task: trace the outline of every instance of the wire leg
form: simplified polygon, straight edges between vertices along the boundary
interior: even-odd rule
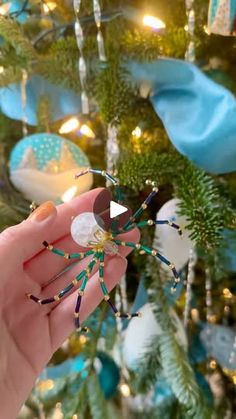
[[[137,250],[142,254],[146,254],[151,255],[155,257],[168,266],[172,272],[175,280],[173,285],[171,289],[172,292],[175,292],[177,286],[180,281],[180,278],[174,264],[172,263],[162,255],[156,250],[148,247],[141,244],[140,243],[136,244],[132,242],[127,242],[118,240],[114,240],[114,242],[118,245],[124,246],[126,247],[130,247]]]
[[[138,312],[130,314],[131,313],[122,313],[118,311],[118,310],[112,301],[111,302],[110,296],[104,281],[104,252],[101,252],[99,257],[100,261],[99,266],[99,278],[100,286],[104,295],[104,299],[109,305],[113,312],[115,316],[121,318],[125,318],[129,320],[134,317],[140,317],[140,313]]]
[[[130,218],[123,228],[123,231],[126,231],[130,229],[136,221],[143,213],[144,211],[148,206],[157,194],[158,193],[158,189],[155,183],[156,182],[151,182],[147,181],[147,184],[151,184],[153,186],[152,191],[144,201],[140,207]]]
[[[65,258],[66,259],[73,259],[78,258],[81,260],[92,254],[94,254],[94,250],[90,250],[84,253],[83,252],[79,253],[68,253],[56,248],[52,245],[45,241],[44,240],[43,244],[45,247],[46,248],[53,253]]]
[[[92,272],[93,268],[97,261],[97,253],[95,253],[94,257],[88,265],[88,267],[80,272],[71,283],[62,290],[57,294],[55,296],[49,297],[45,299],[41,299],[31,294],[27,294],[27,297],[33,301],[41,305],[44,305],[54,303],[55,301],[59,301],[66,295],[77,285],[79,281],[83,279],[83,281],[80,290],[83,290],[84,282],[86,286],[85,278],[89,279],[88,278],[88,275]]]
[[[148,226],[159,225],[168,225],[172,228],[176,230],[181,237],[182,235],[182,230],[179,225],[178,225],[175,223],[168,220],[154,220],[156,221],[149,219],[151,220],[143,221],[142,221],[136,224],[137,227],[140,228]]]

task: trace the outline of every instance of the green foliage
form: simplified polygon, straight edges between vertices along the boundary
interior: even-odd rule
[[[159,345],[159,341],[155,337],[151,342],[147,342],[147,346],[148,350],[147,351],[140,361],[137,368],[138,374],[130,381],[134,383],[132,386],[136,392],[141,393],[147,393],[156,384],[158,376],[161,370],[160,358]]]
[[[179,178],[177,186],[177,196],[181,199],[180,207],[183,214],[187,217],[188,225],[187,227],[192,231],[191,238],[197,242],[198,244],[208,248],[218,246],[220,242],[222,229],[223,229],[223,208],[220,204],[220,197],[219,192],[213,179],[202,171],[191,164],[187,164],[183,173]]]
[[[203,419],[210,419],[210,412],[208,413],[200,390],[196,382],[194,372],[189,362],[187,354],[183,349],[177,340],[174,334],[174,327],[170,315],[169,309],[158,272],[158,267],[156,261],[150,260],[148,271],[149,278],[149,287],[151,287],[152,291],[149,295],[150,302],[154,303],[153,311],[157,322],[163,332],[156,338],[156,345],[159,345],[160,363],[162,367],[164,376],[171,387],[175,395],[185,412],[186,418]],[[154,352],[152,356],[156,356]]]
[[[28,61],[29,66],[30,62],[36,58],[36,54],[34,49],[31,43],[24,34],[20,25],[13,19],[7,18],[3,16],[0,16],[0,35],[14,47],[17,53],[21,56],[25,57]]]
[[[96,375],[92,374],[88,382],[88,398],[90,410],[92,418],[93,419],[108,419],[108,415],[105,400]]]

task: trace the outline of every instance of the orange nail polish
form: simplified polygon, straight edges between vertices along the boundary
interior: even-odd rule
[[[55,211],[55,207],[53,203],[54,202],[48,201],[38,207],[29,217],[30,219],[38,221],[42,221],[46,219],[52,215]]]

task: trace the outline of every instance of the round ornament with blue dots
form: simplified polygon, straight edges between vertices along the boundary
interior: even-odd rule
[[[87,191],[91,188],[93,179],[90,173],[85,176],[79,181],[74,179],[74,174],[90,166],[89,160],[82,150],[74,143],[55,134],[47,133],[40,133],[25,137],[15,145],[11,153],[9,162],[10,178],[14,186],[22,193],[25,198],[38,204],[46,201],[51,200],[57,203],[69,201],[75,196]]]

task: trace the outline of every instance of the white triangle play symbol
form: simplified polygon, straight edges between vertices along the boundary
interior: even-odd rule
[[[129,210],[125,207],[113,201],[111,201],[110,204],[110,218],[114,218],[128,211]]]

